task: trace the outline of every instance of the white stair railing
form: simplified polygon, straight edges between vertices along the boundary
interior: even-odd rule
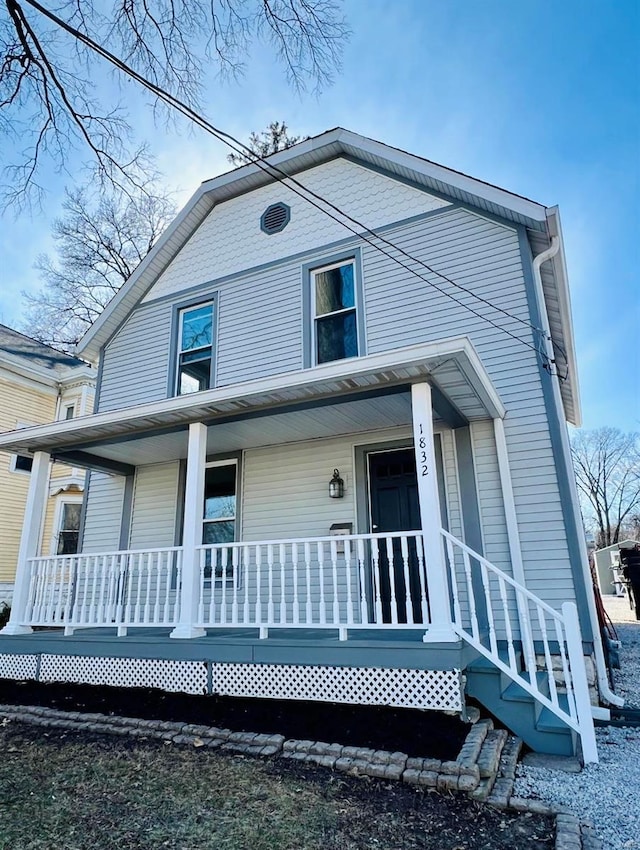
[[[465,640],[543,706],[547,707],[569,727],[580,735],[585,762],[597,762],[598,758],[577,609],[573,602],[564,602],[561,614],[443,528],[441,532],[447,557],[453,606],[454,630]],[[522,648],[522,665],[517,649]]]
[[[131,626],[171,626],[177,623],[182,565],[182,551],[178,546],[140,551],[121,551],[106,553],[67,555],[33,558],[29,560],[30,580],[24,623],[33,626],[63,626],[69,631],[78,628],[116,626],[121,630]]]

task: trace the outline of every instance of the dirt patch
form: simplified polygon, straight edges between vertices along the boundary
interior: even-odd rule
[[[456,758],[470,727],[457,717],[438,712],[313,702],[244,699],[210,696],[191,696],[152,689],[126,689],[77,685],[1,681],[0,686],[0,703],[24,705],[40,705],[62,709],[152,719],[179,721],[226,728],[239,731],[281,734],[287,738],[316,740],[347,745],[402,752],[412,756],[451,760]]]
[[[265,761],[198,749],[71,732],[45,731],[10,723],[0,729],[0,788],[1,846],[19,850],[116,850],[274,850],[358,850],[366,848],[385,850],[511,850],[525,846],[529,850],[552,850],[554,843],[554,820],[548,817],[500,812],[459,797],[416,791],[405,786],[366,779],[356,779],[279,760]]]

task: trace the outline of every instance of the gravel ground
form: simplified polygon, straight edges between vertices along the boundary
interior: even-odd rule
[[[593,822],[606,850],[640,850],[640,728],[601,727],[596,730],[600,760],[599,765],[588,765],[579,775],[519,765],[515,791],[518,796],[538,798],[552,804],[567,806],[582,818]],[[620,653],[621,671],[614,671],[616,692],[625,697],[627,705],[640,708],[640,625],[630,610],[626,598],[605,597],[605,606],[623,645]]]

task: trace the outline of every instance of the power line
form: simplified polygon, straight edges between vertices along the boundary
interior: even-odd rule
[[[539,336],[545,335],[541,329],[507,311],[468,289],[409,253],[399,246],[374,231],[330,201],[312,190],[277,166],[258,155],[234,136],[216,127],[192,108],[144,77],[101,45],[44,7],[35,0],[23,0],[29,5],[154,94],[158,98],[172,107],[238,154],[248,156],[252,162],[271,178],[275,179],[297,195],[379,252],[480,319],[536,353],[542,358],[544,367],[550,371],[551,363],[541,348],[521,338],[478,311],[414,269],[372,240],[376,239],[393,250],[470,296],[509,318],[522,324]],[[324,204],[348,221],[352,222],[359,230],[355,229],[319,204]]]

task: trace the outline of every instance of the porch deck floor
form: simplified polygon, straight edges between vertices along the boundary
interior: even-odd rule
[[[267,638],[260,639],[258,629],[208,629],[206,636],[192,639],[172,639],[168,628],[132,628],[126,636],[118,637],[115,628],[88,628],[79,630],[66,637],[61,629],[43,629],[27,635],[0,635],[0,654],[35,654],[78,655],[94,657],[121,657],[195,661],[210,661],[239,663],[314,664],[337,666],[368,666],[415,669],[460,669],[469,661],[467,649],[461,642],[447,643],[423,643],[424,628],[401,630],[355,630],[349,633],[348,641],[340,641],[337,630],[321,629],[271,629]]]

